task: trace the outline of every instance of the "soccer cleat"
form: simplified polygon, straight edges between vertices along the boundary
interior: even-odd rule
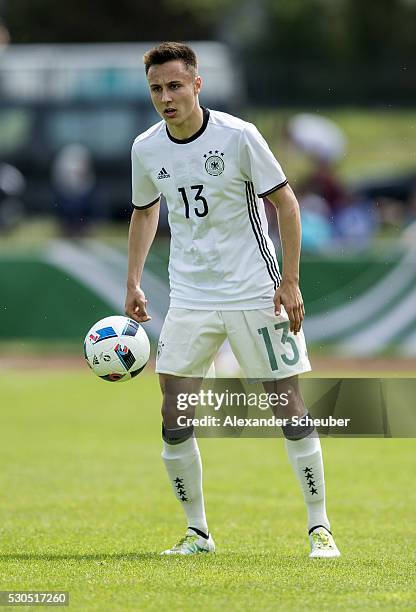
[[[310,530],[309,537],[311,548],[310,558],[332,558],[339,557],[341,554],[336,545],[331,532],[321,525]]]
[[[173,547],[162,552],[161,555],[187,555],[203,553],[215,553],[215,544],[210,534],[207,539],[197,534],[189,527],[185,536],[176,543]]]

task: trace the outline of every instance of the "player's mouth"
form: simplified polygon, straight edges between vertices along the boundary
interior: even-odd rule
[[[168,108],[164,110],[164,116],[168,118],[173,118],[176,116],[177,112],[178,111],[174,108]]]

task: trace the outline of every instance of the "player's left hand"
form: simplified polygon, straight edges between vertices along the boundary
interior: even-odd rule
[[[301,329],[302,324],[305,314],[303,299],[298,283],[295,281],[288,281],[283,279],[278,289],[276,290],[274,298],[275,312],[277,317],[281,312],[281,306],[283,305],[288,315],[290,324],[290,331],[296,335]]]

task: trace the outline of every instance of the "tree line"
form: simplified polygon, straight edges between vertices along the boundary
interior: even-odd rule
[[[244,70],[251,100],[261,103],[290,104],[382,104],[413,104],[416,92],[416,0],[211,0],[97,0],[71,0],[66,3],[58,3],[54,0],[0,0],[0,16],[9,30],[12,42],[21,43],[52,42],[94,42],[220,39],[230,45]]]

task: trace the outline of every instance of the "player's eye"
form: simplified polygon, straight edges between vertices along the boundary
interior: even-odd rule
[[[182,86],[180,84],[176,83],[175,83],[171,85],[171,89],[178,89]]]

